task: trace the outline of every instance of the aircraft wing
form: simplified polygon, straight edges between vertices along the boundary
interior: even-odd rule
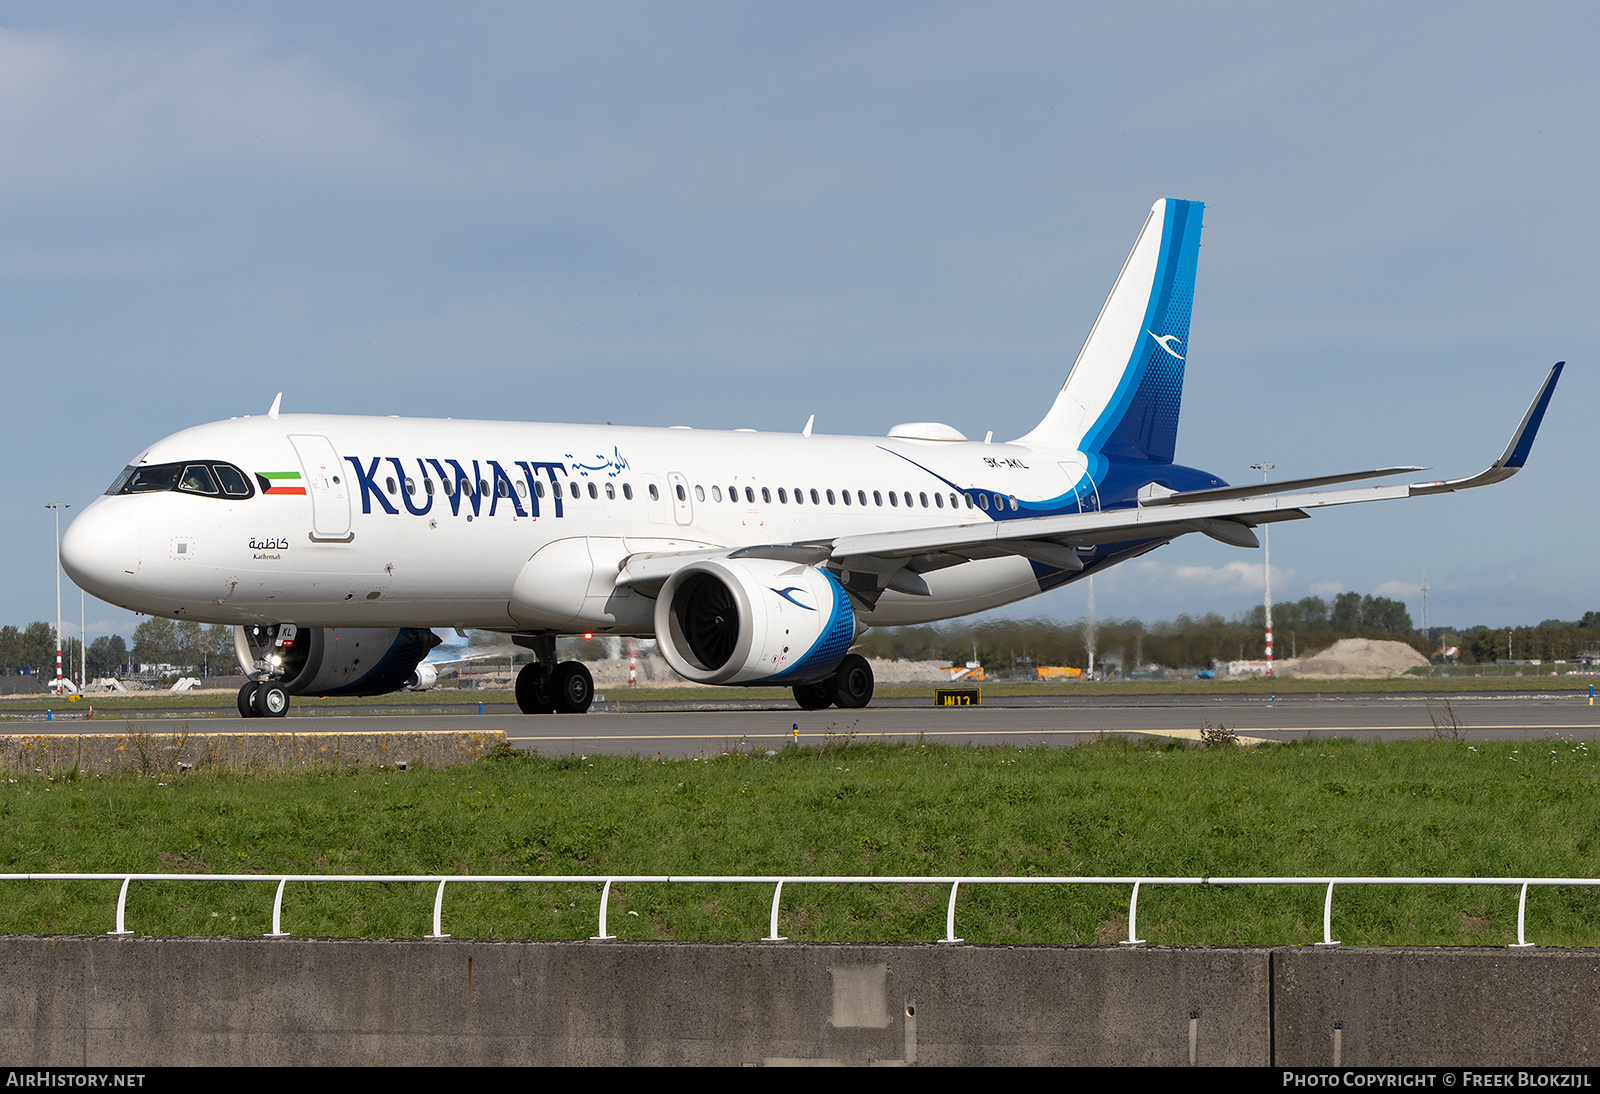
[[[1076,549],[1105,543],[1167,541],[1195,531],[1237,547],[1260,546],[1252,529],[1259,524],[1306,518],[1317,508],[1444,493],[1501,482],[1517,472],[1524,464],[1563,367],[1563,362],[1554,365],[1501,457],[1478,475],[1452,480],[1325,490],[1306,489],[1422,470],[1419,466],[1393,467],[1303,479],[1182,492],[1146,487],[1135,506],[1097,511],[851,535],[805,543],[758,545],[735,549],[632,556],[623,563],[618,584],[657,590],[673,570],[691,561],[714,556],[774,558],[809,565],[831,564],[852,574],[880,574],[880,586],[915,595],[930,595],[919,574],[980,559],[1018,555],[1068,572],[1083,569]],[[846,586],[857,592],[861,587],[853,581]]]
[[[1074,548],[1112,542],[1166,540],[1197,531],[1236,546],[1254,547],[1260,545],[1251,528],[1262,523],[1309,517],[1308,509],[1442,493],[1497,483],[1516,473],[1524,464],[1563,367],[1563,362],[1554,365],[1500,458],[1478,475],[1453,480],[1317,491],[1298,488],[1352,481],[1422,469],[1397,467],[1273,483],[1182,492],[1144,491],[1136,506],[1111,510],[839,537],[831,542],[829,559],[846,569],[888,573],[905,566],[918,573],[977,558],[1019,555],[1068,571],[1082,568]]]

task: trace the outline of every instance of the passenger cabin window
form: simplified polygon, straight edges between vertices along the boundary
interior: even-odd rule
[[[659,500],[659,492],[657,486],[652,482],[648,487],[649,496],[652,501]]]
[[[615,500],[616,496],[616,491],[614,483],[605,483],[605,492],[608,500]]]
[[[624,482],[623,487],[623,492],[625,500],[633,500],[633,492],[630,484]]]
[[[763,487],[761,493],[763,503],[770,504],[771,500],[771,497],[769,488]]]
[[[594,482],[590,482],[587,487],[588,494],[591,499],[598,500],[598,491],[597,486]]]
[[[712,500],[719,503],[723,501],[722,491],[720,486],[714,485],[712,488]]]

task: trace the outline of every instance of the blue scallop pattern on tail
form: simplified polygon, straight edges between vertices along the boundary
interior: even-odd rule
[[[1085,439],[1084,450],[1120,457],[1170,463],[1174,459],[1204,203],[1168,199],[1158,268],[1144,319],[1144,333],[1132,355],[1117,394]]]

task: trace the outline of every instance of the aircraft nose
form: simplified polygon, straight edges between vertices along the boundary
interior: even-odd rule
[[[139,528],[115,507],[96,502],[74,519],[65,532],[61,545],[61,561],[66,573],[79,587],[101,598],[115,602],[115,592],[129,584],[139,568]]]

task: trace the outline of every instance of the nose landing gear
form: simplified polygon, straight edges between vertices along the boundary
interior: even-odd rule
[[[260,717],[280,718],[286,715],[290,705],[289,695],[281,684],[270,680],[248,682],[242,686],[238,694],[237,704],[240,715],[247,718]]]

